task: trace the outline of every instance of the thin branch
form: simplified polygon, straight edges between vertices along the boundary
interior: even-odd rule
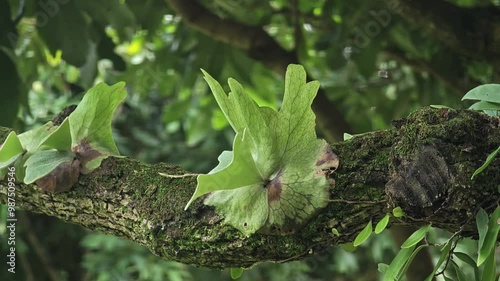
[[[488,7],[468,8],[458,7],[447,1],[439,0],[421,0],[417,1],[409,0],[398,0],[397,2],[401,12],[402,18],[410,21],[413,25],[421,27],[428,32],[436,39],[454,51],[470,58],[485,60],[491,62],[496,68],[500,67],[500,50],[499,46],[500,38],[498,31],[500,27],[500,10],[496,7],[492,6]]]

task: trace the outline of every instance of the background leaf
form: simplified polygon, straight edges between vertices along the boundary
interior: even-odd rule
[[[25,94],[22,87],[22,80],[18,72],[14,59],[15,56],[9,56],[3,48],[0,48],[0,64],[2,67],[2,74],[0,77],[0,85],[2,85],[2,91],[0,91],[0,113],[0,126],[12,127],[17,117],[17,113],[20,107],[22,99]]]

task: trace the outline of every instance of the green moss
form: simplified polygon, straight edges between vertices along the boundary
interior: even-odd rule
[[[12,129],[4,127],[0,127],[0,144],[4,142],[8,135],[12,130]]]

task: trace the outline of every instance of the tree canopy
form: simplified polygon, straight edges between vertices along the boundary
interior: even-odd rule
[[[130,0],[83,1],[51,0],[34,2],[9,0],[0,3],[0,86],[0,142],[5,142],[0,151],[0,186],[1,218],[8,230],[0,233],[3,241],[15,241],[16,280],[187,280],[231,278],[241,273],[238,268],[254,267],[243,274],[241,280],[329,280],[332,273],[342,280],[393,280],[407,270],[407,280],[423,280],[436,274],[435,280],[496,280],[495,247],[498,238],[499,168],[498,152],[500,145],[499,92],[493,83],[498,82],[500,12],[497,1],[475,0],[422,0],[351,1],[323,0],[262,1]],[[230,273],[187,267],[175,262],[218,269],[233,268]],[[232,177],[221,185],[215,174],[225,168]],[[254,207],[233,215],[241,201],[249,200]],[[13,240],[8,240],[12,215],[17,219]],[[302,65],[305,72],[286,72],[298,64]],[[112,92],[123,93],[117,101],[106,97]],[[317,167],[316,174],[301,172],[308,166]],[[237,189],[212,192],[211,181],[223,189]],[[5,242],[0,247],[9,255],[12,245]],[[10,281],[14,273],[3,271],[0,275]],[[340,244],[347,250],[357,246],[354,254],[335,247]],[[240,192],[249,184],[253,191]],[[388,226],[394,239],[384,230]],[[93,93],[101,99],[88,98]]]

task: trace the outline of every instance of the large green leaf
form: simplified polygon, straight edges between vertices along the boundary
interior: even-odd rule
[[[316,210],[327,205],[328,191],[330,184],[327,175],[338,166],[338,159],[324,140],[317,140],[315,132],[315,116],[310,107],[320,85],[316,82],[306,83],[306,75],[304,69],[297,65],[290,65],[287,70],[285,81],[285,96],[279,112],[267,107],[259,107],[244,91],[242,86],[232,78],[228,81],[231,91],[228,96],[218,82],[205,72],[205,77],[222,111],[237,134],[233,146],[233,154],[227,153],[219,158],[220,164],[209,175],[199,175],[196,191],[186,207],[195,199],[209,192],[214,192],[205,200],[205,204],[215,206],[217,211],[224,216],[227,223],[239,229],[247,236],[262,228],[284,231],[292,230],[301,225]]]
[[[486,84],[484,85],[478,86],[466,93],[462,99],[463,100],[476,100],[495,103],[500,103],[500,84]]]
[[[101,83],[90,89],[85,95],[81,102],[69,117],[70,127],[73,147],[80,144],[82,140],[86,140],[93,146],[100,151],[112,155],[118,155],[119,153],[112,137],[111,124],[113,113],[126,96],[126,92],[124,88],[125,83],[121,82],[111,86]]]
[[[69,123],[70,127],[73,151],[79,154],[84,170],[81,172],[85,173],[98,166],[105,157],[112,155],[120,155],[112,137],[111,124],[113,113],[126,96],[126,92],[124,88],[125,83],[121,82],[111,86],[101,83],[90,89],[85,95],[81,102],[69,117]]]

